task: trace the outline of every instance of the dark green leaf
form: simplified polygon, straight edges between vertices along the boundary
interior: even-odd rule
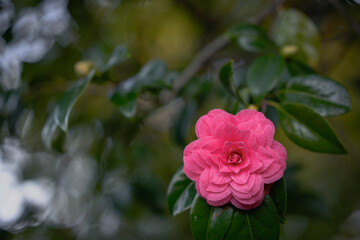
[[[245,239],[258,240],[279,240],[279,222],[278,217],[277,210],[274,203],[268,194],[264,199],[263,203],[258,207],[249,211],[244,211],[234,208],[233,218],[227,233],[224,239],[229,240]]]
[[[55,121],[54,116],[54,111],[48,118],[44,126],[43,126],[41,134],[42,140],[45,145],[47,149],[50,149],[51,147],[53,136],[58,126]]]
[[[166,64],[164,61],[157,59],[150,61],[143,66],[140,71],[136,76],[140,85],[142,86],[149,87],[160,87],[169,86],[170,82],[166,82],[167,76],[167,72],[168,72]]]
[[[270,55],[265,55],[256,59],[251,65],[248,70],[247,77],[247,82],[250,92],[254,99],[256,103],[260,103],[263,97],[270,91],[275,88],[275,87],[279,82],[281,78],[283,72],[285,68],[285,63],[282,57],[272,54],[268,54]]]
[[[102,70],[102,72],[106,72],[107,71],[112,67],[117,64],[122,62],[128,58],[129,56],[128,50],[127,50],[126,46],[117,46],[114,50],[110,57],[108,61]]]
[[[286,222],[285,214],[286,214],[287,199],[287,195],[285,179],[283,178],[282,178],[276,182],[271,186],[270,195],[272,198],[272,199],[274,202],[278,212],[279,218],[282,223]]]
[[[233,69],[233,61],[231,60],[223,66],[222,67],[219,72],[219,78],[221,82],[228,91],[239,101],[243,104],[245,104],[247,99],[241,88],[244,86],[246,81],[245,76],[245,72],[243,68],[239,67]]]
[[[193,203],[191,207],[190,217],[190,221],[192,233],[195,240],[206,240],[208,235],[208,231],[210,219],[213,209],[213,207],[207,204],[205,200],[198,195],[196,195],[196,196]]]
[[[298,61],[294,60],[291,60],[287,62],[287,69],[289,73],[290,76],[306,75],[311,74],[316,74],[316,72],[308,66]]]
[[[247,24],[241,24],[230,29],[227,33],[230,37],[232,39],[236,41],[239,45],[241,47],[245,50],[252,52],[263,52],[268,50],[272,50],[274,48],[274,44],[269,40],[265,32],[259,27],[255,25]]]
[[[227,240],[247,239],[254,240],[250,227],[251,227],[249,223],[248,213],[249,212],[240,210],[234,207],[233,206],[234,211],[232,221],[229,227],[224,239]]]
[[[194,239],[197,240],[215,240],[223,238],[231,222],[233,211],[233,207],[213,207],[207,204],[204,199],[197,195],[193,203],[191,210],[191,227]]]
[[[233,63],[233,60],[230,60],[229,62],[222,66],[219,72],[219,78],[221,82],[227,90],[231,93],[233,93],[233,71],[232,67]]]
[[[187,140],[191,127],[192,127],[195,120],[195,115],[198,103],[194,100],[189,100],[185,105],[179,114],[171,130],[171,135],[175,142],[182,146],[186,146],[187,142]]]
[[[281,12],[273,27],[272,35],[275,42],[278,46],[282,48],[282,53],[286,56],[293,56],[294,58],[304,62],[307,62],[313,65],[317,62],[321,45],[321,41],[319,33],[314,23],[305,15],[299,11],[294,9],[288,9]]]
[[[86,78],[83,78],[74,83],[61,98],[48,118],[42,130],[41,134],[42,140],[46,147],[50,149],[51,145],[53,136],[57,128],[60,127],[63,131],[67,131],[68,126],[68,122],[69,116],[74,105],[84,90],[88,85],[93,78],[95,73],[94,69],[89,72]]]
[[[210,240],[214,240],[223,239],[231,223],[231,222],[233,215],[233,207],[229,206],[225,207],[213,207],[213,209],[212,213],[210,217],[208,235],[207,239]]]
[[[295,143],[302,147],[315,152],[332,153],[344,154],[346,151],[338,139],[336,135],[324,118],[306,106],[295,103],[285,103],[280,105],[276,104],[274,105],[278,110],[280,124],[286,135]]]
[[[195,183],[189,179],[188,179],[181,167],[174,175],[169,185],[167,193],[168,203],[169,208],[172,215],[175,216],[180,213],[190,208],[196,194]]]
[[[340,115],[349,112],[351,109],[351,105],[350,98],[346,90],[343,86],[336,82],[330,79],[316,75],[309,75],[307,76],[301,76],[295,77],[290,79],[285,89],[279,91],[279,97],[282,101],[289,102],[295,102],[303,104],[309,107],[318,113],[323,116],[331,116]]]
[[[63,131],[67,131],[68,125],[68,121],[70,113],[75,103],[80,96],[84,90],[88,85],[93,77],[95,73],[95,70],[91,70],[86,78],[83,78],[79,80],[73,85],[67,91],[60,100],[58,104],[57,104],[55,108],[53,117],[55,122]]]
[[[268,105],[266,106],[266,110],[264,114],[266,117],[267,118],[271,120],[275,127],[277,127],[279,123],[278,114],[277,109],[275,107]]]
[[[109,97],[110,100],[116,105],[119,110],[125,117],[130,118],[136,115],[136,106],[137,100],[140,90],[140,88],[137,82],[137,78],[130,78],[125,81],[119,84],[117,88],[110,92]]]

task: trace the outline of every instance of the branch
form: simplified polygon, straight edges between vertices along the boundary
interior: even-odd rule
[[[212,57],[215,53],[222,49],[230,43],[230,40],[223,35],[220,35],[208,44],[206,45],[199,51],[191,62],[174,82],[173,88],[175,93],[176,93],[199,71],[206,61]],[[271,13],[275,12],[278,7],[283,3],[283,0],[275,0],[269,7],[265,9],[261,12],[248,20],[249,23],[257,24],[261,22],[268,17]]]

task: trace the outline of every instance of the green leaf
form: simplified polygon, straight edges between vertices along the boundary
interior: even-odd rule
[[[89,73],[86,78],[83,78],[79,80],[67,90],[68,91],[64,94],[55,108],[53,117],[55,122],[63,131],[67,131],[68,125],[68,121],[70,113],[75,103],[78,99],[84,90],[88,85],[94,76],[95,72],[93,68]]]
[[[68,120],[72,109],[74,105],[84,90],[88,85],[93,78],[95,73],[95,69],[92,69],[87,76],[87,77],[80,79],[73,84],[61,98],[48,118],[42,130],[41,134],[42,140],[46,147],[49,149],[51,148],[52,139],[55,132],[59,126],[63,131],[67,131],[68,125]]]
[[[191,208],[190,219],[191,217],[191,227],[194,239],[197,240],[215,240],[223,238],[231,222],[233,211],[233,207],[213,207],[207,204],[205,200],[198,195],[197,195],[195,199]]]
[[[167,191],[168,205],[172,216],[175,216],[180,213],[190,208],[196,194],[195,184],[196,183],[187,178],[184,172],[183,168],[180,168],[174,175],[170,183]]]
[[[315,25],[306,15],[299,11],[294,9],[288,9],[281,12],[274,24],[272,33],[273,39],[278,46],[282,48],[282,52],[284,56],[291,56],[296,59],[305,62],[310,63],[310,65],[314,65],[318,61],[321,44],[321,39],[318,31]]]
[[[265,32],[259,27],[255,25],[249,24],[242,24],[237,26],[233,27],[227,31],[227,35],[229,35],[231,39],[235,40],[238,44],[241,47],[245,50],[252,52],[262,52],[274,49],[274,45],[268,38]]]
[[[198,104],[196,100],[192,99],[185,104],[185,105],[179,114],[174,123],[171,130],[171,135],[174,141],[180,145],[184,147],[185,147],[187,143],[187,139],[191,128],[192,127],[195,120],[196,109],[197,109]]]
[[[102,72],[106,72],[107,71],[112,67],[117,64],[122,62],[127,59],[130,55],[129,54],[126,46],[117,46],[112,53],[108,61],[105,65],[102,70]]]
[[[195,240],[206,240],[208,236],[209,223],[213,209],[213,207],[207,204],[205,200],[198,195],[197,194],[192,205],[190,215],[190,221],[192,233]]]
[[[287,203],[287,196],[286,185],[284,177],[274,183],[271,187],[270,194],[271,197],[274,202],[278,212],[279,219],[281,223],[285,223],[286,221],[286,216],[285,218]]]
[[[231,93],[233,93],[233,70],[232,66],[233,64],[233,60],[230,60],[229,62],[222,66],[219,72],[219,78],[221,82],[227,90]]]
[[[305,105],[309,107],[318,113],[322,116],[334,116],[343,114],[349,112],[352,108],[349,95],[347,91],[343,86],[336,82],[331,79],[323,77],[316,75],[309,75],[307,76],[300,76],[292,78],[289,80],[285,89],[279,91],[279,98],[284,102],[291,102],[300,103]]]
[[[109,93],[109,99],[116,105],[118,109],[125,117],[130,118],[136,115],[136,108],[137,100],[140,90],[140,88],[137,82],[137,78],[130,78],[125,81],[121,83],[113,90]]]
[[[312,74],[316,74],[316,72],[308,66],[298,61],[294,60],[289,60],[291,61],[288,61],[286,65],[287,65],[287,69],[290,75],[290,76],[307,75]]]
[[[50,149],[51,147],[53,136],[58,126],[55,121],[54,118],[54,112],[52,112],[50,116],[48,118],[44,126],[43,126],[41,134],[42,140],[45,145],[47,149]]]
[[[330,126],[324,118],[306,106],[296,103],[285,103],[280,105],[276,104],[273,104],[278,110],[280,124],[285,133],[293,142],[302,147],[315,152],[344,154],[347,153]]]
[[[262,204],[258,207],[249,211],[244,211],[234,208],[234,212],[232,221],[226,235],[224,239],[227,240],[248,239],[255,240],[279,240],[279,222],[278,217],[277,210],[274,203],[269,195],[266,195]]]
[[[140,85],[142,86],[149,87],[163,87],[171,85],[169,84],[171,83],[165,81],[169,78],[167,78],[167,72],[168,72],[166,63],[164,61],[157,59],[150,61],[143,66],[140,71],[136,76]]]
[[[250,90],[250,94],[253,96],[255,103],[260,103],[263,97],[270,91],[275,88],[281,79],[281,77],[285,68],[285,63],[282,57],[274,54],[268,54],[270,55],[265,55],[256,59],[251,65],[248,70],[247,75],[247,83]]]
[[[209,220],[209,224],[208,235],[207,239],[210,240],[214,240],[223,239],[227,231],[229,226],[230,226],[233,215],[233,207],[229,206],[224,206],[226,207],[213,207],[213,210],[211,216]]]

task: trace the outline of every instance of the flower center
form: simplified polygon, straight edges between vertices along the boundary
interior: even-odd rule
[[[228,163],[240,163],[242,160],[241,155],[239,154],[240,153],[234,152],[230,154],[228,158]]]

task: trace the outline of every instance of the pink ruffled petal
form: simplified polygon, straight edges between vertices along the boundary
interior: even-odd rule
[[[228,173],[229,173],[233,172],[229,165],[225,165],[221,164],[219,167],[219,172]]]
[[[219,184],[212,183],[210,184],[206,187],[206,191],[208,192],[217,193],[225,191],[229,184],[217,185]]]
[[[238,119],[233,115],[226,112],[224,112],[224,113],[216,115],[212,120],[211,127],[211,131],[213,136],[214,135],[217,128],[219,124],[224,123],[228,124],[232,124],[236,126],[238,123]]]
[[[262,168],[264,165],[261,161],[252,161],[250,164],[250,172],[255,172]]]
[[[255,110],[245,109],[241,111],[240,111],[236,116],[239,120],[240,121],[244,122],[258,120],[266,119],[266,118],[263,113],[257,111]]]
[[[263,198],[264,197],[260,198],[260,200],[255,203],[250,205],[244,204],[240,202],[234,198],[233,198],[229,201],[236,207],[243,210],[249,210],[257,207],[262,203],[263,199]]]
[[[264,131],[263,129],[265,136],[265,146],[271,146],[271,145],[274,140],[275,128],[273,124],[269,119],[268,121],[270,122],[265,126],[264,127]]]
[[[231,200],[232,196],[230,193],[229,195],[221,200],[217,201],[215,201],[207,200],[207,202],[209,205],[216,206],[216,207],[221,206],[226,204]]]
[[[211,126],[211,119],[207,116],[209,115],[205,115],[201,117],[200,117],[195,126],[195,132],[197,137],[200,138],[208,136],[211,136],[211,130],[210,132]]]
[[[200,177],[200,173],[198,173],[199,171],[193,167],[189,168],[188,167],[184,165],[184,172],[186,176],[190,179],[194,181],[198,181],[199,177]]]
[[[238,174],[231,174],[231,179],[237,183],[239,184],[243,184],[247,183],[250,175],[249,171],[243,171]]]
[[[222,139],[229,142],[241,142],[243,138],[242,139],[243,134],[237,129],[236,125],[235,125],[231,123],[223,123],[223,122],[218,124],[214,134],[214,138],[215,137],[219,139]]]
[[[225,198],[226,199],[228,199],[229,196],[231,196],[231,192],[227,187],[224,191],[215,193],[211,192],[208,192],[206,196],[206,199],[213,202],[217,202],[221,205],[225,204],[226,202]]]
[[[214,109],[210,111],[209,111],[207,115],[212,119],[216,116],[222,114],[228,114],[227,112],[221,109]]]
[[[276,162],[280,163],[285,169],[286,166],[287,152],[284,146],[275,140],[273,140],[271,147],[270,146],[269,150],[276,160]]]
[[[264,189],[264,185],[262,185],[261,189],[253,195],[251,195],[251,197],[247,199],[238,198],[236,194],[233,193],[233,196],[235,199],[243,204],[249,205],[253,205],[260,201],[260,203],[263,199],[265,195]]]
[[[281,166],[277,164],[277,167],[273,169],[272,168],[273,174],[274,175],[267,175],[263,176],[263,181],[266,185],[267,184],[273,183],[278,180],[283,176],[284,172],[284,171]]]
[[[204,170],[201,175],[198,181],[198,189],[203,197],[206,198],[207,194],[206,187],[209,185],[210,181],[210,171],[208,169],[204,169]]]
[[[219,173],[211,177],[211,183],[217,184],[220,185],[226,184],[231,182],[232,179],[231,178],[229,174],[230,173],[226,173],[218,172]]]

